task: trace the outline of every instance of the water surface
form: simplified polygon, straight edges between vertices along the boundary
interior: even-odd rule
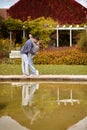
[[[9,83],[0,83],[0,119],[2,119],[3,117],[3,123],[0,121],[0,130],[3,124],[4,125],[3,127],[5,127],[6,123],[4,124],[4,120],[8,118],[10,123],[13,119],[14,120],[16,125],[17,123],[24,128],[20,129],[23,130],[48,130],[66,130],[71,126],[79,121],[83,119],[87,116],[87,83],[82,82],[84,83],[68,82],[61,82],[57,83],[49,82],[51,83],[27,82],[13,82]],[[12,126],[10,127],[14,127],[16,126]]]

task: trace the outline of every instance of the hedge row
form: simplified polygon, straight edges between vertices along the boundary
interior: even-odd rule
[[[35,64],[61,64],[74,65],[72,64],[81,65],[87,65],[87,53],[81,51],[76,48],[72,48],[68,49],[64,49],[60,50],[62,49],[50,50],[45,50],[41,51],[35,56],[34,61]]]
[[[34,60],[34,64],[54,64],[61,65],[59,64],[74,65],[87,65],[87,53],[85,52],[81,52],[83,51],[76,49],[78,48],[66,48],[68,49],[63,48],[61,49],[57,49],[47,50],[43,50],[37,53],[39,54],[35,55]],[[5,53],[4,56],[3,58],[0,58],[0,63],[6,63],[15,64],[19,64],[21,63],[21,59],[9,59],[8,56],[7,57]],[[2,52],[4,53],[6,52]]]

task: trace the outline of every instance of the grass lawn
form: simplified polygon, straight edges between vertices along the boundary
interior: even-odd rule
[[[35,65],[35,66],[39,71],[39,73],[44,75],[47,74],[59,75],[62,74],[63,75],[64,74],[79,75],[87,75],[87,65]],[[0,64],[0,75],[21,75],[22,74],[21,69],[21,65],[19,64],[20,65],[12,64]]]

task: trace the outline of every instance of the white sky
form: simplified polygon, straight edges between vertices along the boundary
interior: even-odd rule
[[[8,8],[15,4],[17,1],[20,1],[18,0],[0,0],[0,8]]]
[[[74,0],[81,4],[86,8],[87,8],[87,0]]]
[[[17,1],[20,1],[18,0],[0,0],[0,8],[8,8],[15,4]],[[81,3],[86,9],[87,7],[87,0],[74,0],[77,1],[79,3]]]

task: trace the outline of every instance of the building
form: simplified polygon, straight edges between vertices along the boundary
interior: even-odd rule
[[[8,14],[7,9],[0,9],[0,16],[5,19],[9,18],[8,17]]]
[[[9,15],[13,18],[20,19],[23,21],[27,20],[28,16],[30,16],[32,20],[33,19],[44,16],[45,17],[51,17],[55,20],[59,22],[59,24],[79,24],[87,22],[87,8],[86,8],[74,0],[54,0],[56,1],[52,0],[47,0],[49,1],[45,0],[21,0],[19,1],[11,7],[10,7],[8,11]]]

